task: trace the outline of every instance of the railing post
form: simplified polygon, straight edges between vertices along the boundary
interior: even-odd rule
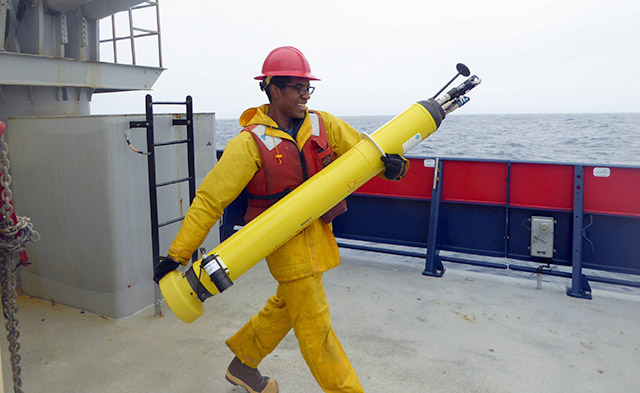
[[[439,252],[437,248],[438,230],[440,207],[442,188],[442,161],[439,159],[435,159],[433,183],[430,214],[428,235],[426,263],[425,269],[422,274],[427,276],[440,277],[444,274],[445,269],[440,259]]]
[[[567,288],[567,295],[587,299],[591,299],[591,289],[586,277],[582,272],[582,249],[583,227],[584,205],[584,166],[576,165],[574,168],[574,182],[573,186],[574,196],[573,207],[572,250],[572,273],[571,286]]]
[[[186,106],[186,124],[187,136],[188,168],[189,180],[188,184],[189,190],[189,205],[190,207],[196,196],[196,184],[195,161],[195,137],[194,130],[193,107],[193,102],[192,97],[188,95],[185,102]],[[198,251],[195,251],[192,257],[192,263],[198,260]]]
[[[511,161],[507,161],[507,176],[505,180],[506,184],[505,209],[505,215],[504,240],[504,257],[508,259],[509,251],[510,233],[509,229],[510,213],[510,197],[511,175]]]
[[[156,2],[150,2],[150,4],[155,4],[156,8],[156,12],[157,30],[158,34],[157,35],[158,50],[159,58],[159,67],[163,68],[162,51],[161,32],[160,23],[160,11],[159,0],[154,1]]]
[[[190,198],[189,206],[195,198],[196,194],[195,162],[195,142],[193,118],[193,107],[192,98],[190,95],[186,97],[186,120],[187,140],[189,141],[187,145],[188,157],[188,173],[191,178],[189,182],[189,200]]]
[[[129,20],[130,42],[131,47],[132,63],[133,65],[137,65],[136,59],[135,42],[135,36],[133,24],[133,16],[132,9],[128,9]]]
[[[117,38],[116,31],[115,14],[111,15],[112,35],[113,39],[112,42],[114,57],[114,63],[118,64],[117,55],[117,41],[116,36]]]

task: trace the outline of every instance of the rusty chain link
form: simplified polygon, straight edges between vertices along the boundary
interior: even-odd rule
[[[16,316],[17,308],[16,302],[17,298],[16,283],[16,271],[18,264],[14,264],[14,259],[15,253],[7,253],[3,252],[0,262],[0,277],[2,288],[2,304],[4,316],[7,321],[5,327],[8,332],[7,339],[9,343],[11,366],[13,375],[14,389],[14,393],[22,393],[21,367],[20,366],[21,357],[19,354],[20,345],[18,339],[20,335],[18,327],[19,322]]]
[[[16,220],[13,219],[14,209],[12,202],[12,192],[10,188],[12,179],[9,173],[10,163],[8,156],[8,145],[3,137],[0,137],[0,184],[3,190],[0,194],[2,218],[0,222],[0,284],[2,288],[2,303],[3,313],[7,321],[5,327],[8,332],[7,339],[9,343],[10,358],[13,375],[14,393],[22,393],[21,369],[20,364],[21,358],[19,354],[20,345],[18,341],[20,334],[18,329],[17,306],[16,272],[21,262],[16,262],[18,253],[24,251],[29,243],[40,239],[39,233],[35,231],[29,218],[18,216]]]

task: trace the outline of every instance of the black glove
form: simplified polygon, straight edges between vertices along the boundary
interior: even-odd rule
[[[154,274],[153,279],[158,285],[159,282],[165,275],[174,270],[181,264],[169,257],[165,257],[167,258],[162,258],[160,262],[156,266],[154,270]]]
[[[408,169],[409,165],[409,161],[397,154],[385,154],[387,155],[381,156],[381,160],[385,163],[384,177],[389,180],[396,181],[400,181],[405,175]]]

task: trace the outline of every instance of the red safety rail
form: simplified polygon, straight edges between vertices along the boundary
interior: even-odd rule
[[[422,199],[431,199],[431,195],[433,183],[433,174],[434,168],[425,166],[425,164],[433,165],[435,160],[429,159],[417,159],[411,158],[409,169],[405,177],[399,182],[391,182],[380,177],[375,177],[357,190],[355,194],[366,195],[372,195],[390,197],[398,197]]]
[[[507,175],[507,164],[503,162],[473,161],[444,161],[443,166],[443,182],[442,201],[451,201],[494,204],[505,204],[506,199]]]
[[[535,208],[566,211],[572,211],[573,207],[574,166],[566,164],[524,163],[510,163],[510,193],[509,204],[514,207]],[[506,204],[508,168],[507,162],[452,160],[444,160],[443,165],[443,201],[479,203],[502,205]],[[584,169],[584,212],[640,217],[640,168],[600,167],[591,166]],[[424,199],[430,200],[433,182],[434,160],[412,158],[409,171],[401,182],[392,183],[380,177],[375,177],[360,188],[355,194]],[[602,176],[609,171],[609,176]]]
[[[584,174],[585,179],[584,206],[585,212],[633,216],[640,217],[640,168],[595,167],[585,167]],[[601,176],[594,176],[594,171],[601,174]],[[609,176],[600,177],[607,172],[609,172]]]
[[[511,163],[510,206],[572,211],[573,207],[573,185],[574,167],[569,165],[522,163]]]

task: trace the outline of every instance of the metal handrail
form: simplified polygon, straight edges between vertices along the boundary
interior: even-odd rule
[[[146,4],[134,6],[127,10],[129,17],[129,31],[128,35],[121,36],[117,36],[115,19],[117,14],[111,14],[111,18],[112,38],[100,39],[98,43],[106,43],[111,42],[113,47],[113,59],[114,63],[118,64],[117,47],[117,41],[130,40],[132,60],[132,65],[137,65],[136,54],[136,48],[135,39],[144,37],[157,36],[158,46],[158,66],[163,67],[161,38],[160,19],[160,11],[159,0],[151,0],[143,2]],[[156,16],[157,30],[150,29],[134,26],[133,17],[133,11],[151,7],[156,7]],[[136,32],[141,32],[145,34],[136,34]]]

